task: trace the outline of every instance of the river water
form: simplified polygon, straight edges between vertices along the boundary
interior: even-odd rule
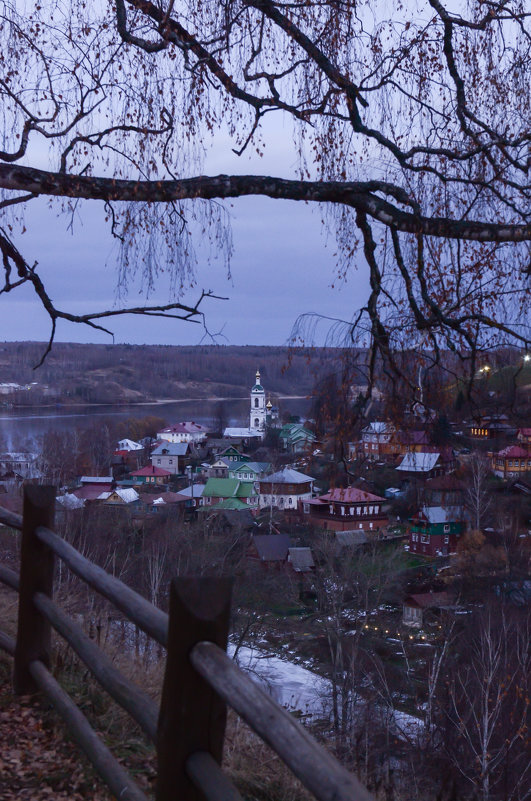
[[[82,406],[70,407],[10,409],[0,408],[0,443],[5,443],[8,449],[14,450],[25,447],[32,441],[36,441],[43,434],[50,430],[68,431],[80,427],[88,427],[98,421],[102,422],[106,419],[122,420],[133,417],[157,416],[163,418],[169,424],[188,420],[192,420],[214,430],[219,427],[219,399],[207,400],[203,399],[193,400],[183,400],[150,404],[115,406]],[[225,426],[247,426],[249,422],[250,399],[228,399],[223,401],[223,421]],[[306,415],[309,411],[310,401],[305,398],[288,398],[279,400],[280,414]]]

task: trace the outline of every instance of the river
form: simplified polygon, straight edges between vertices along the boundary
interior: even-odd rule
[[[88,427],[97,421],[102,421],[106,418],[122,420],[133,417],[157,416],[165,419],[168,424],[189,420],[193,420],[213,430],[217,428],[219,423],[219,407],[220,399],[185,399],[177,401],[167,401],[134,405],[84,406],[49,408],[0,409],[0,443],[5,442],[8,449],[16,450],[25,446],[50,430],[66,431],[79,427]],[[249,399],[227,399],[222,401],[224,424],[228,426],[249,425]],[[311,402],[305,398],[287,398],[279,400],[280,414],[308,415]]]

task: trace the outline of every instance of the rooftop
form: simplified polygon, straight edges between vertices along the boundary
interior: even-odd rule
[[[291,468],[285,468],[271,475],[265,476],[261,479],[261,483],[276,484],[303,484],[316,480],[313,478],[303,474]]]

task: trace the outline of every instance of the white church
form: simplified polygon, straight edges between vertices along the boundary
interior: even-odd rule
[[[249,428],[245,428],[229,427],[224,430],[224,438],[258,439],[262,440],[265,436],[266,424],[267,418],[271,416],[272,405],[270,400],[266,402],[266,394],[260,380],[260,373],[257,369],[255,383],[250,392]]]

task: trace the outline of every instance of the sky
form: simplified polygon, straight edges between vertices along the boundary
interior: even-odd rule
[[[194,304],[202,289],[211,290],[229,300],[204,300],[207,328],[223,344],[243,345],[248,344],[282,345],[287,343],[298,316],[309,313],[349,320],[365,301],[368,291],[365,269],[353,271],[347,282],[336,280],[334,237],[323,230],[319,209],[303,203],[250,197],[232,201],[226,207],[230,212],[234,247],[230,281],[222,260],[209,261],[202,258],[196,272],[196,288],[183,295],[182,302]],[[44,198],[30,202],[26,218],[26,233],[14,240],[29,263],[38,262],[38,270],[56,307],[75,313],[112,308],[116,300],[117,278],[117,247],[104,220],[103,202],[85,202],[76,216],[73,233],[67,230],[68,220]],[[220,134],[206,158],[202,174],[235,173],[255,173],[295,177],[292,150],[286,143],[287,132],[276,122],[270,124],[266,133],[267,149],[262,159],[246,154],[238,159],[231,151],[232,142]],[[201,325],[135,316],[118,318],[109,324],[117,343],[190,345],[211,341]],[[49,319],[30,288],[23,288],[6,296],[0,296],[0,340],[46,340],[50,330]],[[113,341],[107,336],[83,326],[59,321],[55,340],[106,343]],[[150,299],[151,303],[169,303],[168,285],[162,281]],[[129,289],[128,305],[142,305],[145,301],[134,282]],[[318,327],[316,344],[324,344],[329,326],[325,320]]]

